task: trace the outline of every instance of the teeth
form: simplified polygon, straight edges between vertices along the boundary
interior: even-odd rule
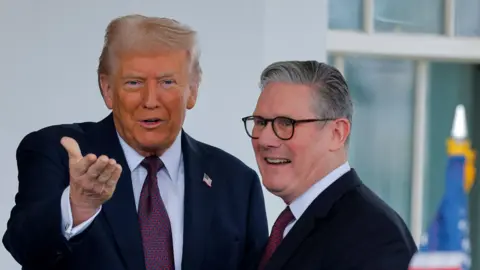
[[[275,158],[265,158],[265,159],[268,163],[275,164],[286,164],[291,162],[291,161],[287,159]]]

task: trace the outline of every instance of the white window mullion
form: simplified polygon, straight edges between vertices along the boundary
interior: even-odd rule
[[[444,20],[444,34],[449,37],[451,37],[455,36],[455,0],[444,0],[445,5]]]
[[[363,29],[365,33],[369,34],[373,34],[374,32],[374,0],[363,0]]]
[[[402,33],[380,33],[368,34],[360,32],[337,30],[329,30],[327,33],[327,52],[332,54],[351,55],[365,55],[387,57],[418,59],[430,59],[439,61],[471,63],[480,63],[480,38],[476,37],[454,37],[454,38],[443,36],[414,34]]]
[[[334,57],[334,61],[333,65],[339,70],[341,74],[345,76],[344,69],[345,69],[344,56],[342,55],[335,55]]]
[[[426,153],[427,122],[428,94],[429,66],[427,61],[422,60],[416,62],[415,97],[415,103],[413,120],[414,124],[413,131],[413,146],[412,169],[411,196],[410,212],[411,214],[411,232],[416,243],[419,244],[422,233],[423,225],[424,195],[425,172],[426,164]]]

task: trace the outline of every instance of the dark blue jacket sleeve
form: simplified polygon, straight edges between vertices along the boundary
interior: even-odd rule
[[[15,197],[15,204],[12,210],[3,239],[4,246],[12,255],[18,263],[25,267],[32,266],[42,269],[53,269],[70,249],[69,244],[61,233],[61,213],[60,198],[68,183],[68,167],[62,163],[61,143],[54,144],[52,139],[40,132],[34,132],[26,136],[21,142],[16,153],[18,172],[18,191]]]

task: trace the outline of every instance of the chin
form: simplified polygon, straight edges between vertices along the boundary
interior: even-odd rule
[[[165,134],[165,132],[145,131],[147,132],[137,132],[135,135],[136,140],[141,143],[147,145],[156,145],[164,143],[169,140],[169,134]]]
[[[165,139],[161,137],[143,136],[136,136],[135,139],[136,143],[141,150],[145,152],[152,152],[150,153],[159,152],[157,151],[165,147],[166,143],[167,144]]]
[[[167,140],[160,140],[157,138],[155,139],[144,139],[138,140],[139,144],[144,148],[146,149],[157,150],[164,148],[168,148],[171,144],[170,142],[167,142]]]
[[[265,188],[272,193],[276,193],[275,194],[282,192],[286,187],[285,182],[280,179],[272,177],[267,177],[269,178],[263,178],[263,180],[262,182]]]

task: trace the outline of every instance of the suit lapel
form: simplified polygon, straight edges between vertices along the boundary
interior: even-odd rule
[[[281,269],[285,265],[296,250],[307,237],[314,228],[315,223],[313,218],[303,216],[296,222],[294,226],[283,240],[281,244],[277,249],[272,256],[265,269],[268,270],[274,270]]]
[[[338,179],[315,199],[305,211],[287,235],[282,241],[281,245],[277,249],[266,266],[266,270],[281,269],[295,253],[304,241],[306,240],[313,230],[319,230],[322,226],[321,222],[323,218],[325,218],[332,207],[345,193],[361,184],[360,180],[353,168],[351,170]]]
[[[123,152],[120,145],[114,125],[111,113],[108,117],[103,120],[88,134],[90,142],[95,142],[92,148],[95,155],[105,155],[116,160],[122,167],[122,173],[112,198],[102,206],[102,210],[112,231],[127,269],[133,270],[144,268],[144,257],[135,204],[132,185],[131,174]]]
[[[205,154],[201,152],[196,141],[183,132],[182,135],[182,150],[184,163],[185,179],[185,193],[184,216],[184,235],[183,252],[182,269],[200,269],[204,256],[204,250],[206,241],[208,241],[210,234],[209,230],[214,209],[215,194],[220,189],[214,180],[210,188],[203,180],[204,174],[211,176],[210,172],[204,161],[206,158]]]

